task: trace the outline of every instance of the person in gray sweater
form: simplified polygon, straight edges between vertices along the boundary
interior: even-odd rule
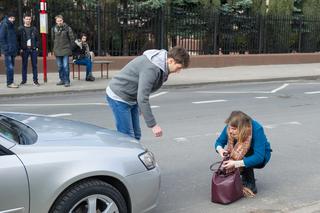
[[[157,123],[154,117],[150,106],[149,99],[150,94],[158,90],[168,78],[169,74],[180,72],[182,68],[188,67],[190,59],[188,52],[183,47],[174,47],[168,51],[164,50],[156,50],[154,49],[145,51],[142,55],[137,57],[131,61],[115,76],[111,80],[106,90],[106,97],[110,107],[111,107],[116,125],[118,131],[140,140],[141,136],[141,131],[139,117],[140,111],[143,116],[146,124],[153,132],[156,137],[162,136],[162,129]]]

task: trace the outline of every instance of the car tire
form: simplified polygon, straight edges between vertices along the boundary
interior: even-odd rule
[[[115,213],[127,213],[127,208],[126,203],[122,195],[116,188],[109,184],[100,180],[96,179],[91,179],[87,180],[81,181],[73,185],[60,195],[51,208],[50,213],[75,213],[88,212],[88,206],[93,205],[101,211],[96,212],[102,212],[106,210],[106,208],[113,208],[110,212]],[[95,200],[94,204],[88,204],[89,200],[94,201]]]

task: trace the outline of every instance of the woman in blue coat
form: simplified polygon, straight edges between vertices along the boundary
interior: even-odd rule
[[[215,146],[216,151],[223,157],[228,153],[230,157],[230,160],[224,162],[222,166],[227,170],[231,170],[236,168],[240,168],[242,180],[245,189],[252,195],[257,193],[254,175],[254,168],[263,168],[271,158],[271,151],[270,144],[266,137],[262,126],[257,122],[241,111],[233,111],[225,122],[227,124],[219,137],[216,141]]]

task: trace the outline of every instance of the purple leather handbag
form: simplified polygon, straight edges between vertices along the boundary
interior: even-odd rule
[[[214,173],[212,178],[211,195],[211,201],[215,203],[226,204],[232,203],[233,202],[243,197],[243,188],[242,181],[241,181],[239,169],[235,169],[234,171],[230,173],[226,173],[226,171],[221,167],[223,163],[226,159],[223,161],[221,161],[220,165],[216,171],[212,168],[214,164],[210,166],[210,169],[215,172]]]

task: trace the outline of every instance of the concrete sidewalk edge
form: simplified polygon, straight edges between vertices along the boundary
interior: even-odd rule
[[[320,79],[320,75],[316,76],[306,76],[284,77],[272,77],[261,79],[243,79],[239,80],[221,81],[196,82],[195,82],[176,84],[172,84],[164,85],[163,84],[162,89],[176,88],[180,88],[194,86],[208,85],[215,84],[241,83],[252,82],[267,82],[274,81],[295,80],[315,80]],[[88,87],[88,88],[73,89],[68,88],[68,90],[56,91],[40,91],[35,93],[34,91],[27,92],[23,93],[11,94],[0,94],[0,98],[7,97],[31,96],[45,95],[50,94],[50,95],[59,94],[68,94],[84,92],[92,92],[103,91],[107,88],[103,87],[104,88],[92,88]]]

